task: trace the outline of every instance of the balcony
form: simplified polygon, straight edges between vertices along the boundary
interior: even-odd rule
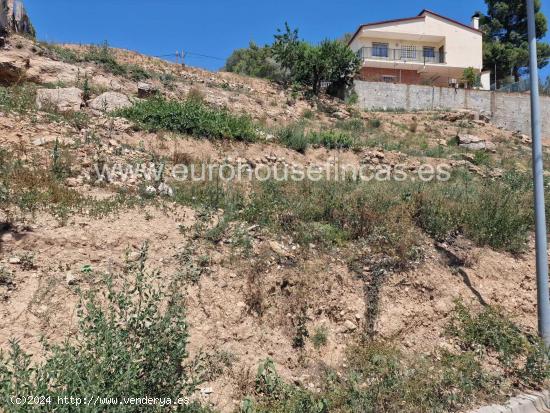
[[[418,63],[426,65],[427,64],[446,64],[445,53],[443,52],[436,51],[434,47],[426,47],[420,48],[407,46],[399,49],[391,49],[383,46],[381,47],[363,47],[357,51],[357,55],[362,61],[367,60],[385,61],[390,62]]]

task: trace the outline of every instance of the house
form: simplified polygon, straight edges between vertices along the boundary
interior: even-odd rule
[[[363,65],[358,76],[359,80],[412,84],[423,84],[439,86],[457,86],[463,83],[464,69],[471,67],[481,76],[482,89],[490,89],[490,72],[482,72],[483,63],[482,46],[482,33],[479,29],[479,18],[475,15],[470,26],[428,10],[423,10],[417,17],[390,20],[366,24],[359,27],[348,43],[351,48],[362,60]]]

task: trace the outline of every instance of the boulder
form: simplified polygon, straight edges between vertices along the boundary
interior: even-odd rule
[[[102,94],[91,100],[88,104],[90,108],[95,110],[109,112],[130,107],[132,104],[128,97],[122,93],[116,92],[106,92]]]
[[[459,133],[457,139],[458,137],[458,142],[459,146],[466,149],[475,150],[475,151],[480,150],[495,151],[497,146],[493,143],[485,140],[474,135]]]
[[[149,83],[145,82],[139,82],[138,85],[138,97],[141,98],[145,98],[150,97],[154,95],[158,92],[157,88],[153,85]]]
[[[46,89],[37,89],[37,95],[36,102],[38,109],[44,109],[50,107],[52,107],[62,112],[73,111],[80,111],[83,104],[83,94],[81,90],[75,87],[68,88]]]
[[[16,59],[4,56],[0,56],[0,84],[9,84],[13,83],[18,82],[25,78],[26,72],[26,66],[24,60]]]

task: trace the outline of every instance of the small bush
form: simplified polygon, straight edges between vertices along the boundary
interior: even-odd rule
[[[115,75],[124,76],[128,74],[128,68],[117,61],[114,55],[106,41],[100,46],[92,46],[83,57],[83,61],[92,62],[98,64],[105,70]]]
[[[281,144],[300,153],[305,153],[309,145],[309,142],[307,137],[303,126],[299,124],[291,124],[281,129],[278,133],[278,137]]]
[[[381,124],[382,124],[381,120],[375,118],[373,119],[369,119],[368,124],[369,128],[374,129],[380,128]]]
[[[335,128],[343,130],[354,134],[359,135],[363,134],[366,130],[365,124],[363,120],[358,118],[353,118],[345,120],[340,120],[335,123]]]
[[[435,357],[407,357],[396,349],[382,343],[370,343],[364,345],[351,347],[348,352],[349,367],[341,374],[327,370],[320,393],[316,393],[285,383],[279,376],[272,361],[268,360],[260,365],[257,376],[255,394],[257,401],[245,400],[242,411],[260,413],[281,413],[285,412],[304,413],[352,412],[397,412],[414,413],[427,411],[437,413],[455,412],[470,404],[473,397],[482,393],[487,388],[488,380],[472,353],[457,356],[447,353],[440,354]]]
[[[58,397],[84,396],[112,398],[130,397],[141,398],[145,396],[161,398],[187,397],[194,391],[196,383],[188,376],[182,363],[187,359],[188,326],[184,314],[184,306],[175,286],[165,290],[154,286],[159,276],[157,272],[150,273],[145,271],[145,248],[139,262],[133,270],[133,279],[117,288],[112,278],[105,278],[106,291],[99,297],[96,292],[85,293],[78,311],[79,323],[78,335],[74,340],[57,345],[46,344],[47,357],[43,363],[31,364],[30,358],[14,341],[7,357],[3,355],[0,367],[0,392],[3,401],[10,396],[26,397],[31,394],[50,396],[53,403],[52,410],[63,412],[74,412],[74,405],[57,403]],[[43,411],[41,405],[25,406],[3,404],[7,412]],[[143,406],[118,403],[117,412],[143,412]],[[85,410],[92,412],[104,411],[99,405]],[[159,405],[151,409],[156,412],[165,411]]]
[[[328,340],[328,332],[326,328],[321,326],[321,327],[316,328],[312,337],[311,336],[311,340],[315,348],[315,349],[319,349],[327,344]]]
[[[148,130],[167,130],[196,136],[214,139],[231,139],[252,142],[258,139],[257,127],[249,117],[233,115],[226,109],[220,110],[211,108],[196,99],[189,99],[183,102],[171,101],[160,98],[137,102],[130,108],[119,111],[119,115],[123,116],[135,122],[140,126]]]
[[[473,314],[462,302],[458,301],[455,306],[454,317],[448,328],[449,335],[457,338],[464,349],[471,350],[496,353],[498,359],[506,370],[524,385],[529,386],[541,386],[546,380],[550,379],[549,351],[538,337],[530,337],[524,333],[497,308],[486,307],[477,314]]]
[[[348,149],[354,146],[355,140],[349,135],[343,132],[334,130],[325,130],[327,131],[312,132],[309,136],[308,134],[308,139],[312,144],[322,146],[328,149]]]
[[[10,112],[25,113],[36,110],[36,87],[30,84],[24,84],[8,87],[4,87],[0,86],[0,109]]]

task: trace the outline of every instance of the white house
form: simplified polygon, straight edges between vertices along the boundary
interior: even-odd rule
[[[464,69],[472,67],[481,77],[483,88],[490,88],[490,72],[482,73],[483,62],[482,49],[482,33],[479,29],[479,18],[474,15],[470,26],[428,10],[423,10],[418,16],[407,18],[370,23],[360,26],[350,40],[349,45],[362,60],[363,64],[358,78],[362,80],[412,84],[426,84],[440,86],[454,86],[462,83]]]

